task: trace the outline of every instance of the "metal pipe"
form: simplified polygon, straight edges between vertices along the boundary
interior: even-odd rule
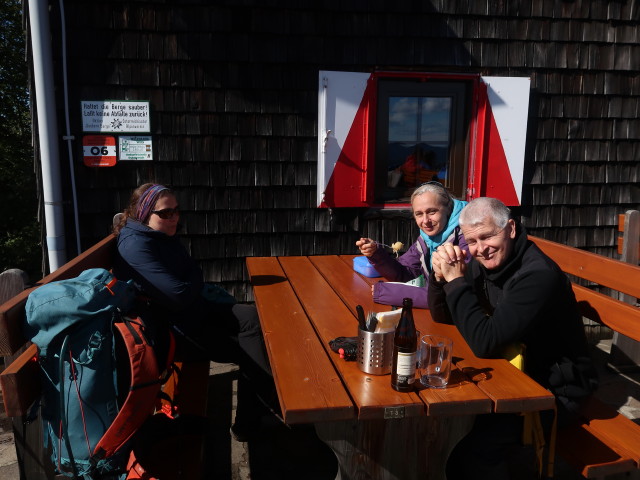
[[[53,63],[50,36],[48,4],[47,0],[28,0],[33,62],[33,69],[36,97],[36,106],[38,122],[38,134],[41,160],[46,238],[50,272],[54,271],[66,262],[66,245],[63,211],[63,200],[60,174],[58,136],[54,88]]]
[[[68,87],[68,79],[66,37],[66,25],[63,0],[59,0],[61,27],[62,53],[62,61],[63,83],[64,101],[65,123],[66,130],[63,139],[67,142],[67,146],[72,192],[76,239],[76,246],[78,255],[82,252],[80,238],[80,233],[76,184],[74,171],[73,142],[75,138],[71,133],[69,108]]]

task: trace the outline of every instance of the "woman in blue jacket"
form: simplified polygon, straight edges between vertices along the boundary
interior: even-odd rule
[[[143,297],[148,298],[154,325],[165,325],[177,332],[178,348],[191,357],[195,356],[219,362],[238,364],[242,373],[238,383],[238,403],[232,433],[237,440],[245,440],[257,427],[264,409],[258,400],[275,405],[275,389],[256,309],[251,305],[237,304],[232,296],[204,282],[201,269],[182,245],[176,235],[180,214],[178,202],[172,190],[162,185],[148,183],[136,188],[119,223],[114,229],[118,236],[114,274],[121,280],[133,280]]]
[[[391,282],[379,282],[372,286],[373,299],[376,303],[401,306],[404,298],[412,298],[414,307],[421,308],[428,308],[427,282],[431,271],[431,256],[438,246],[444,243],[452,243],[466,250],[467,245],[458,225],[459,214],[467,202],[454,199],[441,183],[433,181],[420,185],[411,195],[412,214],[420,230],[420,235],[414,244],[401,256],[397,259],[371,238],[361,238],[356,243],[362,253],[379,274],[391,281]],[[392,282],[407,282],[422,276],[425,282],[418,286]]]

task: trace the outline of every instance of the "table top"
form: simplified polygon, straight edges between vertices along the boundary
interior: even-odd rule
[[[427,415],[469,415],[494,412],[500,413],[533,411],[553,408],[554,396],[504,359],[482,359],[475,357],[455,326],[435,323],[427,310],[414,308],[414,321],[421,334],[440,334],[453,338],[454,364],[449,385],[444,389],[420,388],[410,393],[397,392],[390,388],[390,375],[373,375],[362,372],[355,361],[346,361],[330,350],[329,341],[341,336],[350,337],[357,336],[356,305],[362,305],[365,311],[386,311],[393,307],[374,303],[371,294],[371,284],[384,279],[364,277],[352,269],[352,256],[328,256],[247,257],[247,265],[284,416],[287,423],[391,418]]]

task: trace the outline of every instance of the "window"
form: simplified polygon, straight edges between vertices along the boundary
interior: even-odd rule
[[[369,73],[320,71],[319,80],[318,205],[324,207],[341,207],[374,206],[392,208],[408,208],[410,194],[417,185],[433,179],[440,181],[457,197],[469,199],[484,195],[498,197],[509,205],[519,205],[526,133],[529,87],[529,78],[483,77],[476,75],[385,72]]]
[[[375,174],[374,202],[380,204],[407,204],[413,190],[425,181],[439,180],[458,197],[464,196],[466,184],[463,180],[466,171],[465,158],[466,132],[468,128],[468,96],[469,85],[462,82],[431,82],[392,80],[380,80],[378,87],[376,125]]]

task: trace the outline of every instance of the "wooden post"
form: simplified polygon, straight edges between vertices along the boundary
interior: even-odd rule
[[[640,343],[633,340],[617,332],[614,332],[608,366],[616,371],[636,371],[640,369]],[[634,210],[629,210],[625,213],[624,220],[623,245],[622,248],[621,261],[637,265],[639,264],[640,235],[640,211]],[[638,299],[626,294],[622,294],[620,300],[633,305],[638,304]]]
[[[31,423],[25,423],[25,417],[13,417],[12,422],[15,448],[20,471],[20,480],[46,480],[54,477],[50,468],[47,473],[45,465],[51,462],[45,461],[45,453],[43,448],[36,448],[42,445],[42,424],[38,415],[37,420]],[[26,272],[16,269],[10,269],[0,274],[0,305],[25,290],[29,282]],[[21,354],[25,348],[24,346],[12,355],[3,357],[5,367]]]

